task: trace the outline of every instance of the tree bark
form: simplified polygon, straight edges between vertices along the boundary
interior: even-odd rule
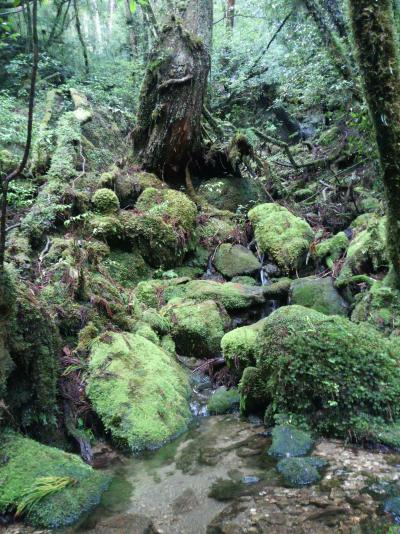
[[[235,0],[227,0],[227,12],[226,10],[227,16],[227,27],[228,31],[233,31],[235,18]]]
[[[130,0],[125,0],[124,4],[125,16],[128,34],[131,56],[134,57],[137,50],[137,43],[136,36],[134,28],[134,21],[132,13],[130,7]]]
[[[400,71],[392,0],[349,0],[351,21],[354,38],[358,54],[358,59],[364,85],[365,94],[374,125],[382,170],[387,202],[387,245],[394,275],[392,279],[395,285],[400,288]]]
[[[75,24],[78,37],[79,40],[81,45],[84,62],[86,76],[87,75],[89,74],[89,63],[87,49],[85,41],[82,33],[80,21],[78,8],[77,4],[77,0],[73,0],[74,4],[75,20]]]
[[[159,37],[153,48],[142,87],[136,127],[133,135],[134,147],[139,163],[146,169],[168,179],[184,181],[186,165],[201,152],[201,118],[210,64],[210,55],[212,31],[212,0],[188,0],[178,17],[174,15],[159,33]]]
[[[339,4],[338,0],[324,0],[324,5],[326,10],[329,14],[330,18],[338,33],[342,38],[347,36],[347,32],[346,23],[344,17],[343,12]]]

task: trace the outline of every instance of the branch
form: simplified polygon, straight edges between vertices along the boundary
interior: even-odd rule
[[[180,85],[185,83],[193,79],[193,75],[189,74],[185,76],[185,77],[177,79],[170,79],[163,82],[158,86],[158,91],[161,91],[173,85]]]
[[[257,136],[262,139],[283,149],[293,167],[298,168],[299,166],[294,159],[294,158],[290,150],[289,145],[285,142],[272,137],[266,134],[265,134],[256,128],[253,127],[252,129]]]

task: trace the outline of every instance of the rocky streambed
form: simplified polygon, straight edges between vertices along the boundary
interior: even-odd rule
[[[319,483],[305,487],[290,488],[276,469],[277,459],[266,453],[271,445],[271,437],[259,420],[242,420],[237,413],[228,415],[198,418],[191,429],[179,438],[155,452],[149,452],[137,457],[120,457],[108,471],[113,475],[112,482],[97,509],[77,525],[62,532],[68,534],[80,532],[96,533],[163,534],[272,533],[277,534],[300,533],[372,533],[397,532],[395,525],[391,527],[382,507],[382,500],[387,497],[388,488],[396,488],[400,478],[400,455],[388,454],[347,446],[343,442],[322,439],[316,445],[312,456],[327,460],[328,464]],[[34,533],[33,529],[14,524],[0,530],[1,534]]]

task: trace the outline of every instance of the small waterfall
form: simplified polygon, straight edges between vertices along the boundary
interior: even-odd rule
[[[258,249],[257,252],[257,256],[261,264],[260,273],[260,281],[262,286],[266,286],[271,284],[271,282],[266,269],[265,264],[265,258],[264,254],[259,254]]]

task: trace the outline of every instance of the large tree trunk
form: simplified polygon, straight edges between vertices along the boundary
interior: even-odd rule
[[[383,179],[387,200],[387,243],[394,274],[395,285],[400,288],[400,71],[398,59],[397,36],[394,25],[393,1],[389,0],[349,0],[352,28],[357,49],[360,68],[364,83],[365,95],[367,100],[374,125],[383,174]]]
[[[210,54],[212,31],[212,0],[187,0],[186,6],[178,15],[174,15],[161,31],[158,39],[153,49],[141,91],[141,97],[134,137],[134,147],[139,162],[145,169],[156,173],[160,176],[171,180],[184,179],[186,166],[191,160],[195,160],[201,151],[201,117],[210,63]]]

